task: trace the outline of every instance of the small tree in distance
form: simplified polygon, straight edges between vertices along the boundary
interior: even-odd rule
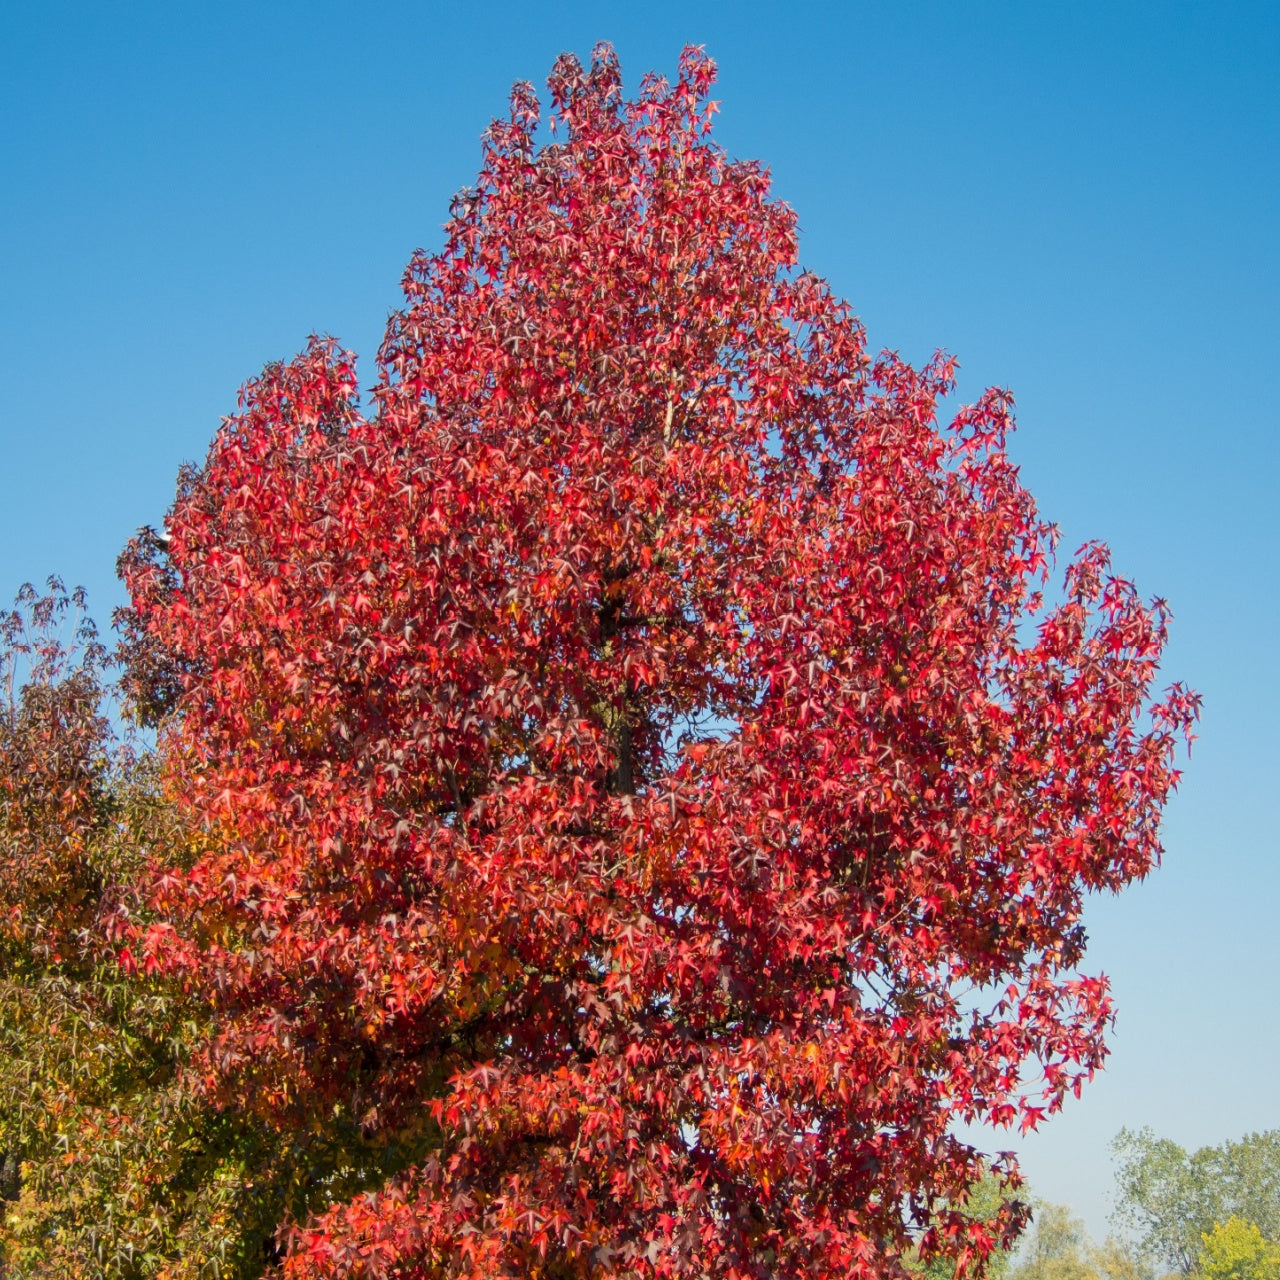
[[[1206,1280],[1280,1280],[1280,1242],[1265,1238],[1259,1226],[1232,1215],[1225,1223],[1215,1223],[1213,1231],[1202,1234],[1202,1249],[1198,1260],[1197,1273]]]
[[[218,1030],[192,1052],[192,1078],[215,1105],[279,1135],[308,1175],[280,1236],[288,1277],[892,1275],[913,1250],[975,1268],[1026,1216],[1011,1194],[990,1220],[964,1209],[985,1158],[951,1133],[957,1120],[1032,1127],[1101,1065],[1110,1007],[1104,979],[1079,976],[1085,891],[1120,888],[1155,866],[1177,735],[1190,731],[1197,700],[1181,686],[1152,697],[1166,622],[1090,543],[1068,565],[1060,604],[1043,604],[1055,540],[1004,451],[1012,400],[996,390],[940,422],[955,363],[868,356],[861,324],[797,258],[796,221],[756,164],[730,162],[710,140],[712,63],[687,49],[674,85],[654,76],[628,101],[611,50],[598,48],[588,69],[565,56],[550,76],[553,143],[538,145],[539,103],[523,84],[487,135],[479,183],[456,198],[443,250],[414,257],[380,354],[370,413],[360,410],[353,358],[325,340],[249,384],[201,468],[183,474],[164,543],[143,536],[126,552],[128,679],[139,715],[156,718],[167,789],[200,847],[157,874],[149,923],[130,950],[152,974],[204,991]],[[992,1166],[1015,1189],[1011,1157]]]
[[[1115,1221],[1135,1237],[1139,1248],[1151,1262],[1186,1276],[1211,1269],[1207,1256],[1220,1273],[1238,1249],[1247,1249],[1251,1231],[1265,1239],[1273,1264],[1280,1244],[1280,1129],[1258,1132],[1191,1152],[1146,1128],[1136,1131],[1121,1129],[1112,1144],[1117,1186]],[[1212,1236],[1217,1252],[1206,1255],[1206,1241]]]
[[[1019,1245],[1012,1264],[1003,1273],[1011,1280],[1154,1280],[1152,1269],[1124,1242],[1109,1236],[1101,1246],[1090,1239],[1082,1220],[1073,1215],[1069,1207],[1037,1200],[1033,1204],[1032,1224]]]

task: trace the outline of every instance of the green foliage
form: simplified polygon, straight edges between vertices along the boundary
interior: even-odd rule
[[[1025,1240],[1008,1275],[1008,1280],[1151,1280],[1149,1268],[1123,1244],[1110,1238],[1100,1246],[1091,1241],[1081,1219],[1074,1216],[1066,1206],[1039,1201],[1034,1206],[1032,1228]]]
[[[1138,1131],[1121,1130],[1112,1147],[1117,1163],[1117,1206],[1115,1220],[1135,1237],[1139,1249],[1150,1261],[1188,1275],[1195,1271],[1205,1237],[1234,1216],[1255,1225],[1266,1239],[1280,1238],[1280,1130],[1249,1134],[1239,1141],[1200,1148],[1190,1154],[1177,1144],[1146,1129]]]
[[[190,1043],[206,1033],[204,1008],[195,994],[135,967],[128,944],[148,920],[139,887],[152,855],[180,856],[186,837],[159,785],[152,755],[112,730],[109,666],[78,599],[54,580],[44,597],[26,588],[0,622],[0,806],[0,1273],[54,1279],[257,1276],[287,1197],[261,1175],[285,1164],[258,1135],[195,1094],[185,1070]],[[192,1258],[192,1266],[161,1271],[165,1258]]]
[[[1280,1243],[1266,1238],[1258,1225],[1233,1215],[1225,1223],[1215,1224],[1213,1231],[1202,1234],[1202,1246],[1196,1269],[1197,1274],[1205,1280],[1280,1280]]]

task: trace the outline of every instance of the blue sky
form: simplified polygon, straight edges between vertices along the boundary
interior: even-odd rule
[[[324,330],[371,359],[411,250],[437,245],[451,194],[475,176],[480,134],[517,78],[541,84],[557,53],[612,40],[631,86],[650,68],[672,73],[682,44],[703,43],[720,65],[718,138],[733,155],[763,159],[800,217],[804,265],[829,278],[866,322],[872,342],[920,360],[940,345],[960,355],[962,400],[992,382],[1014,389],[1021,425],[1011,450],[1068,550],[1091,536],[1111,543],[1117,569],[1175,609],[1167,675],[1191,681],[1206,697],[1202,735],[1166,824],[1167,864],[1154,878],[1090,910],[1091,966],[1111,974],[1120,1014],[1109,1065],[1086,1095],[1030,1140],[993,1139],[1020,1149],[1034,1190],[1077,1207],[1097,1235],[1106,1231],[1110,1137],[1123,1125],[1144,1125],[1191,1146],[1280,1125],[1280,958],[1277,777],[1278,443],[1275,383],[1280,345],[1280,8],[1273,3],[734,3],[380,3],[67,4],[14,0],[0,53],[0,466],[0,599],[53,571],[85,586],[101,619],[120,601],[113,560],[134,527],[162,519],[181,462],[200,458],[242,380]]]

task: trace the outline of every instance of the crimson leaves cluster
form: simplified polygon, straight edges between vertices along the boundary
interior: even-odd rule
[[[395,1158],[367,1159],[366,1190],[281,1227],[287,1277],[892,1275],[910,1250],[976,1264],[1023,1219],[1014,1200],[987,1226],[962,1211],[984,1159],[952,1134],[958,1120],[1033,1125],[1100,1065],[1110,1010],[1104,980],[1079,976],[1082,896],[1144,876],[1159,857],[1157,822],[1197,703],[1184,688],[1153,695],[1166,615],[1110,573],[1102,546],[1083,547],[1047,604],[1054,539],[1004,451],[1012,402],[996,390],[942,422],[955,364],[869,356],[860,322],[797,258],[796,220],[756,164],[729,161],[710,139],[712,63],[686,50],[675,84],[651,76],[629,101],[606,46],[585,67],[562,57],[550,78],[552,141],[540,142],[539,103],[526,85],[487,134],[479,182],[456,198],[443,249],[412,259],[364,409],[352,357],[325,339],[249,384],[201,468],[184,475],[162,542],[141,538],[125,556],[134,690],[158,715],[169,791],[202,836],[191,855],[161,869],[138,963],[209,990],[219,1029],[193,1060],[210,1098],[305,1140],[344,1125]]]

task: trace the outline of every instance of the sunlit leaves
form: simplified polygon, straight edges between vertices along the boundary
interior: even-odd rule
[[[1020,1226],[1016,1204],[977,1218],[962,1207],[987,1165],[950,1133],[956,1119],[1033,1127],[1101,1065],[1110,1006],[1103,980],[1080,976],[1082,895],[1145,875],[1159,858],[1157,824],[1197,702],[1185,690],[1154,694],[1166,620],[1089,545],[1069,564],[1060,594],[1050,581],[1055,539],[1005,453],[1012,399],[996,390],[946,420],[955,361],[871,357],[851,310],[799,264],[795,221],[757,165],[729,161],[709,139],[711,63],[689,50],[674,85],[651,76],[630,101],[605,47],[586,68],[565,57],[552,72],[549,144],[527,85],[488,132],[479,181],[455,199],[444,248],[409,263],[405,307],[390,320],[367,413],[359,407],[352,358],[326,339],[250,383],[200,469],[184,475],[162,542],[143,536],[125,556],[129,672],[143,718],[158,719],[167,792],[201,845],[158,876],[140,960],[161,979],[207,991],[216,1029],[192,1052],[206,1097],[305,1149],[360,1149],[311,1186],[323,1212],[286,1223],[288,1276],[893,1275],[907,1254],[975,1266]]]

